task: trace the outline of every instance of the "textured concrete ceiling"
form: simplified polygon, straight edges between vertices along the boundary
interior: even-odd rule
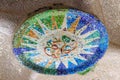
[[[12,52],[12,40],[13,34],[14,34],[16,29],[20,27],[21,23],[28,17],[29,17],[34,14],[46,9],[57,8],[63,8],[67,7],[76,8],[81,10],[95,15],[96,16],[105,24],[108,31],[110,37],[110,41],[115,44],[120,45],[120,4],[120,0],[0,0],[0,54],[0,80],[29,80],[31,71],[27,69],[18,63],[18,62],[15,58]],[[111,63],[113,61],[119,61],[119,49],[115,50],[113,50],[113,46],[107,53],[109,53],[100,63],[100,65],[94,73],[94,75],[91,71],[91,73],[83,77],[84,79],[89,80],[98,80],[98,78],[101,80],[119,80],[120,78],[118,74],[117,76],[117,72],[120,72],[120,71],[117,71],[117,67],[119,70],[119,65],[114,66],[116,65],[113,64],[119,64],[119,62],[115,62]],[[72,80],[71,79],[71,78],[75,78],[76,79],[73,80],[78,80],[79,77],[81,79],[79,76],[79,75],[76,74],[77,76],[76,78],[73,76],[65,77],[67,78],[62,77],[62,78]],[[40,79],[42,75],[40,75],[36,80]],[[108,72],[113,72],[112,74],[110,73],[108,75]],[[90,74],[92,73],[93,76],[92,77],[88,77],[92,75]],[[52,76],[49,80],[53,80]],[[60,77],[56,77],[59,79],[57,80],[61,79]],[[113,77],[110,75],[114,75],[114,77]],[[57,78],[55,77],[54,77],[54,80]],[[34,80],[36,79],[30,79],[30,80]],[[46,76],[44,78],[42,77],[45,80]],[[115,74],[114,72],[115,70],[116,72]],[[103,65],[104,62],[104,67]],[[111,66],[108,65],[113,65]],[[105,68],[104,70],[102,69]],[[109,59],[109,63],[108,61]]]

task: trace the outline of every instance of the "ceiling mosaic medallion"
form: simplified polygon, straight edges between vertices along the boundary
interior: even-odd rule
[[[106,29],[100,20],[96,19],[94,16],[84,12],[72,9],[60,9],[58,10],[49,10],[35,15],[30,18],[29,18],[22,24],[20,28],[15,35],[13,41],[13,51],[16,56],[21,63],[26,66],[33,70],[37,71],[37,72],[45,74],[60,75],[72,74],[78,72],[82,72],[86,70],[95,65],[98,60],[103,56],[108,46],[108,35]]]

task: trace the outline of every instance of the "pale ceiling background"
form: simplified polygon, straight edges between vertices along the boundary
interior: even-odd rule
[[[120,80],[120,75],[119,77],[120,71],[120,59],[119,61],[120,55],[120,0],[0,0],[0,80],[45,80],[90,80]],[[30,70],[18,63],[18,62],[12,52],[12,38],[14,34],[14,33],[23,21],[28,17],[29,17],[35,13],[37,13],[45,9],[54,8],[58,8],[60,7],[69,7],[76,8],[83,11],[93,14],[101,20],[105,25],[107,29],[110,39],[110,46],[108,50],[102,60],[100,60],[100,61],[95,69],[86,75],[82,76],[78,75],[78,74],[61,77],[52,76],[37,74],[37,73]],[[57,7],[56,5],[57,3]]]

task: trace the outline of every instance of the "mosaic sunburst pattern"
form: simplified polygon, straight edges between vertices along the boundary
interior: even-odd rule
[[[42,13],[36,15],[26,20],[21,27],[17,32],[14,37],[13,44],[14,49],[13,50],[16,56],[19,60],[22,63],[28,67],[38,72],[46,74],[61,75],[71,74],[76,72],[80,72],[84,71],[90,67],[94,66],[95,63],[103,56],[105,51],[106,51],[108,44],[108,35],[104,26],[100,21],[93,16],[89,14],[77,10],[69,9],[62,9],[58,10],[49,10]]]

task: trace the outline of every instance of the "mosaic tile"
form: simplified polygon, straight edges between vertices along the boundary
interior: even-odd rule
[[[50,10],[37,14],[32,17],[27,19],[21,26],[20,28],[14,36],[13,43],[13,51],[16,56],[21,63],[26,66],[33,70],[34,70],[40,73],[46,74],[59,75],[63,75],[72,74],[78,72],[82,73],[83,72],[87,70],[91,67],[95,65],[99,59],[103,56],[108,46],[108,35],[106,29],[100,20],[99,20],[92,15],[84,12],[72,9],[61,9],[57,10]]]

